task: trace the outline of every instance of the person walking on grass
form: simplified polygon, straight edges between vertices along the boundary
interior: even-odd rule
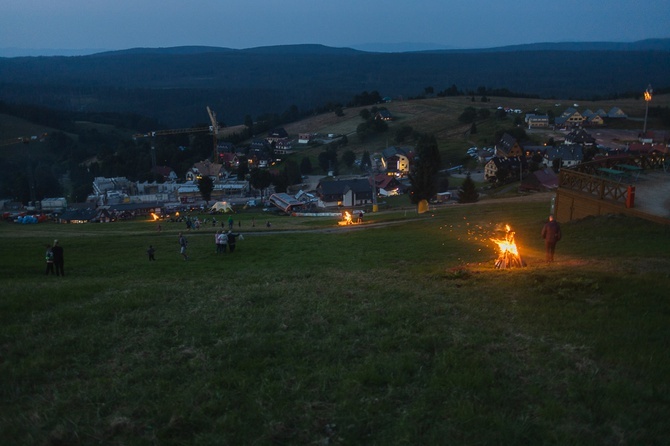
[[[180,232],[179,234],[179,238],[180,252],[183,257],[185,261],[188,260],[187,250],[187,246],[188,242],[185,236]]]
[[[149,261],[155,261],[155,258],[154,253],[155,255],[155,250],[151,244],[147,250]]]
[[[59,276],[64,276],[64,253],[63,249],[60,245],[58,240],[54,240],[54,244],[52,248],[53,257],[56,275]]]
[[[561,240],[562,235],[560,225],[555,220],[553,215],[550,215],[547,222],[544,226],[541,232],[541,237],[545,240],[546,260],[549,263],[554,261],[554,257],[555,249],[557,242]]]
[[[47,244],[46,247],[46,252],[45,256],[46,262],[46,275],[53,275],[55,274],[54,265],[54,258],[52,248],[51,246]]]

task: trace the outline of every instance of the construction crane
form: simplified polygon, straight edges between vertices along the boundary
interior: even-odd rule
[[[211,110],[209,106],[206,107],[210,119],[213,138],[213,161],[217,161],[217,145],[219,133],[219,124],[216,118],[216,114]]]
[[[36,141],[41,142],[45,139],[48,134],[44,133],[38,136],[33,136],[25,137],[27,136],[18,137],[0,141],[0,147],[2,147],[17,144],[28,144]]]
[[[159,136],[194,133],[209,132],[213,135],[213,143],[214,147],[213,151],[214,155],[214,159],[216,159],[216,149],[219,130],[219,126],[214,113],[207,105],[207,112],[213,125],[206,127],[185,128],[175,129],[169,129],[153,131],[145,133],[135,134],[133,135],[133,139],[146,138],[151,138],[151,150],[152,172],[155,172],[156,168],[155,138]]]

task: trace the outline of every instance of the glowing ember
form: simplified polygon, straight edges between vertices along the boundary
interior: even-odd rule
[[[519,267],[524,267],[526,264],[521,257],[517,246],[514,240],[515,232],[511,231],[511,227],[509,225],[505,225],[505,231],[504,238],[498,239],[490,238],[490,240],[496,244],[499,252],[498,257],[495,262],[495,267],[500,269],[504,268]]]

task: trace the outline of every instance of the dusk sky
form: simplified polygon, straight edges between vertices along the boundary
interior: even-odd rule
[[[47,54],[44,50],[113,50],[140,47],[167,47],[189,45],[200,45],[235,48],[311,43],[337,47],[355,47],[370,43],[393,44],[399,43],[430,44],[453,48],[483,48],[527,43],[583,41],[630,42],[650,38],[670,38],[670,5],[668,0],[649,0],[642,2],[627,0],[594,1],[590,0],[518,0],[513,2],[484,0],[453,1],[437,0],[400,1],[394,0],[257,0],[253,2],[218,0],[0,0],[0,56]]]

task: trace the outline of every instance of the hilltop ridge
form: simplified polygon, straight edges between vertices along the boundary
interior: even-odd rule
[[[138,48],[73,57],[34,57],[0,58],[0,100],[12,103],[37,105],[61,110],[135,113],[158,120],[168,127],[184,127],[192,125],[207,104],[228,124],[241,124],[245,117],[271,113],[280,114],[294,106],[300,111],[314,111],[328,104],[346,104],[353,96],[365,91],[375,91],[395,99],[422,96],[428,86],[440,91],[454,86],[467,94],[475,94],[480,88],[505,89],[516,94],[550,98],[590,99],[618,96],[631,92],[640,92],[650,83],[656,88],[667,87],[670,68],[670,39],[658,39],[627,44],[586,43],[562,44],[538,44],[494,49],[425,51],[394,53],[378,53],[316,45],[284,45],[236,50],[228,48],[189,46],[169,48]]]

